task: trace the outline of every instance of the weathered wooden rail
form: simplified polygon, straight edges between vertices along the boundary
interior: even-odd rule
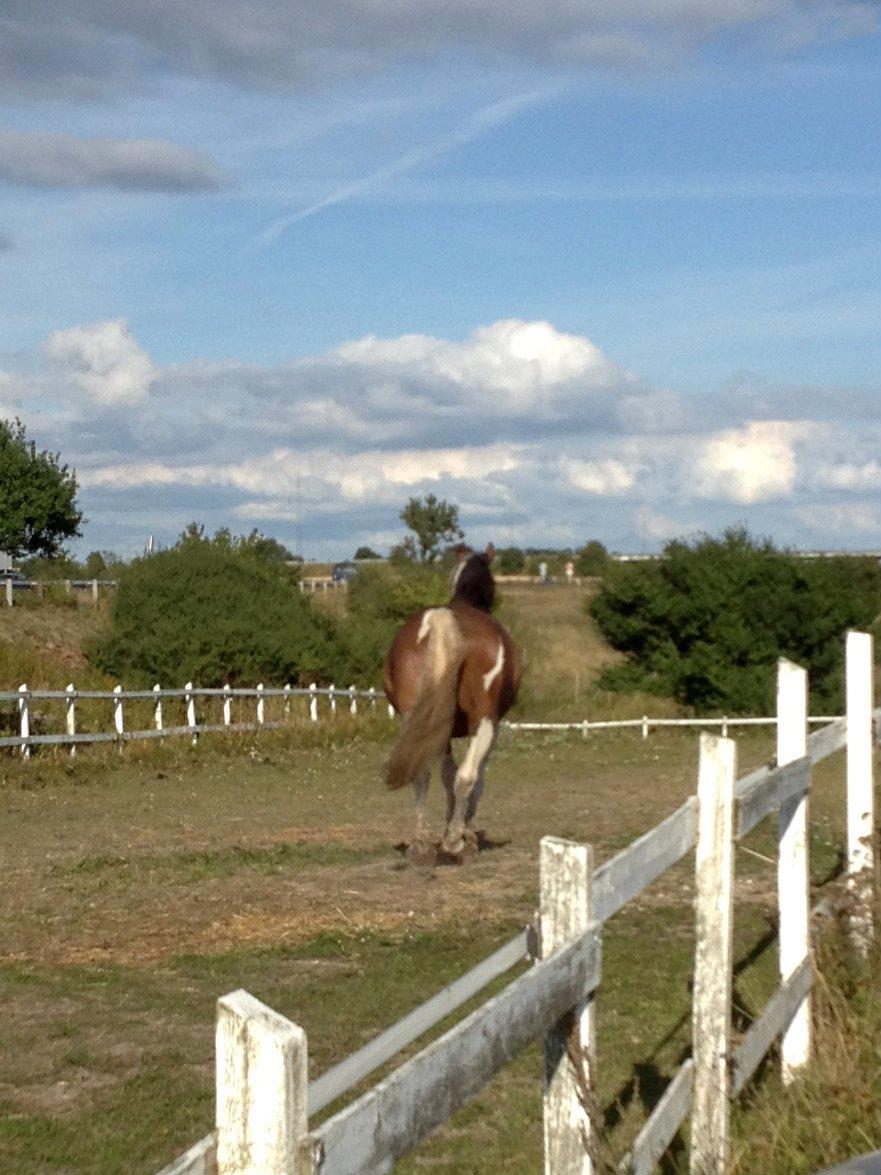
[[[779,1040],[784,1081],[795,1081],[810,1056],[810,999],[813,977],[809,943],[807,807],[813,764],[847,747],[848,879],[855,901],[852,928],[857,949],[864,950],[872,933],[868,886],[874,866],[872,751],[874,709],[871,636],[850,632],[847,641],[847,715],[807,737],[807,674],[784,660],[778,668],[777,761],[737,779],[735,743],[702,733],[697,793],[665,820],[596,870],[590,847],[550,837],[541,841],[539,914],[533,966],[371,1089],[317,1126],[308,1121],[528,955],[529,934],[525,931],[327,1073],[309,1083],[306,1032],[240,990],[217,1002],[217,1128],[162,1171],[164,1175],[380,1175],[477,1093],[523,1046],[543,1035],[545,1043],[544,1117],[546,1175],[594,1175],[596,1126],[591,1110],[597,1070],[594,993],[600,985],[603,925],[664,872],[695,850],[696,936],[691,1055],[678,1070],[637,1136],[621,1170],[630,1175],[649,1175],[691,1112],[690,1157],[692,1175],[721,1175],[727,1162],[729,1103],[745,1086],[774,1041]],[[763,819],[776,815],[777,821],[781,984],[742,1040],[733,1042],[731,1026],[734,845]]]
[[[18,711],[19,734],[0,736],[0,749],[18,748],[26,758],[35,747],[117,742],[122,743],[138,740],[215,733],[229,733],[280,729],[290,720],[292,699],[307,698],[309,716],[314,723],[320,721],[319,699],[327,699],[325,713],[332,717],[340,706],[357,715],[360,701],[373,710],[381,697],[376,688],[337,687],[332,684],[326,687],[268,687],[261,684],[246,688],[201,688],[188,681],[183,688],[163,688],[157,684],[150,690],[126,689],[120,685],[111,690],[78,689],[72,682],[63,690],[31,689],[25,682],[14,691],[0,691],[0,703],[14,703]],[[640,728],[645,739],[651,730],[671,728],[720,728],[724,736],[730,727],[774,726],[776,717],[698,718],[669,719],[645,716],[639,719],[562,722],[526,722],[508,721],[503,724],[509,731],[579,731],[586,737],[589,732]],[[52,733],[34,732],[35,703],[64,702],[64,730]],[[86,701],[109,702],[106,713],[111,730],[78,730],[77,704]],[[149,728],[128,728],[125,708],[128,702],[152,700],[154,725]],[[199,720],[196,702],[222,700],[221,722]],[[179,702],[183,705],[186,722],[166,724],[163,701]],[[250,699],[255,703],[254,719],[232,721],[232,705]],[[283,721],[266,721],[266,699],[283,699]],[[828,724],[836,720],[833,716],[810,716],[807,721],[812,724]],[[389,717],[395,712],[388,706]]]
[[[108,589],[118,587],[117,581],[96,579],[80,580],[66,579],[62,580],[32,581],[24,579],[15,579],[8,576],[3,578],[5,603],[9,607],[13,607],[15,593],[32,593],[39,601],[44,598],[47,588],[51,590],[61,589],[67,598],[73,597],[75,592],[87,591],[93,603],[98,604],[100,588]]]
[[[149,690],[124,690],[121,685],[111,690],[79,690],[71,683],[63,690],[33,690],[23,683],[17,691],[0,692],[0,702],[15,703],[18,709],[19,734],[0,737],[0,748],[18,748],[28,758],[33,747],[67,745],[72,749],[79,744],[128,741],[189,735],[193,740],[206,733],[227,733],[282,729],[291,718],[293,701],[298,698],[307,700],[310,721],[319,722],[319,697],[327,700],[327,714],[333,716],[339,707],[357,715],[360,701],[374,710],[380,697],[375,687],[360,689],[352,685],[346,688],[309,686],[302,688],[289,685],[279,688],[259,685],[247,688],[199,688],[189,682],[182,688],[163,688],[158,684]],[[32,733],[33,702],[64,702],[65,731],[57,733]],[[77,702],[102,701],[110,703],[108,717],[112,716],[112,731],[81,731],[77,729]],[[133,701],[151,701],[154,725],[146,729],[127,729],[124,705]],[[199,700],[220,701],[222,722],[198,721],[197,704]],[[184,704],[185,724],[166,724],[164,702],[169,700]],[[233,721],[233,703],[242,704],[246,699],[256,703],[253,721]],[[283,700],[282,721],[266,721],[266,700],[275,698]]]

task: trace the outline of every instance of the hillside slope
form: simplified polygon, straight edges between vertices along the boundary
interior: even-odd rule
[[[597,680],[604,668],[621,658],[603,639],[587,611],[587,606],[596,590],[596,585],[501,583],[499,617],[509,628],[522,652],[524,663],[524,683],[517,712],[520,717],[538,718],[553,717],[563,720],[607,717],[611,718],[637,716],[647,712],[657,715],[676,713],[675,703],[641,694],[615,695],[596,689]]]
[[[35,688],[63,688],[71,681],[80,686],[105,680],[88,667],[84,645],[103,623],[106,605],[102,603],[96,610],[90,605],[68,605],[48,601],[0,609],[0,690],[13,689],[24,682]]]
[[[587,612],[587,604],[596,586],[554,584],[546,587],[525,583],[500,584],[499,618],[510,630],[524,657],[524,684],[516,713],[521,717],[571,719],[638,716],[646,712],[661,716],[677,712],[673,703],[640,694],[620,695],[598,691],[595,684],[602,670],[620,656],[605,643]],[[71,681],[83,688],[112,687],[115,683],[89,666],[83,647],[106,620],[106,603],[95,610],[89,605],[72,606],[46,601],[0,611],[0,690],[14,689],[24,681],[33,688],[63,688]],[[345,591],[317,595],[314,603],[339,615],[345,607]]]

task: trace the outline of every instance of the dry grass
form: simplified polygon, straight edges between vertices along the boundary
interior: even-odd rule
[[[15,689],[22,681],[35,688],[64,688],[71,680],[85,688],[86,684],[105,683],[104,679],[88,666],[84,652],[84,643],[97,632],[106,618],[107,602],[103,599],[98,607],[73,605],[48,599],[8,609],[0,607],[0,689]]]
[[[593,842],[602,860],[658,821],[693,790],[697,756],[694,735],[561,737],[503,738],[494,757],[480,816],[496,846],[467,867],[418,872],[408,868],[394,846],[412,833],[410,804],[380,786],[386,742],[378,728],[368,739],[343,715],[316,731],[260,736],[78,756],[73,764],[41,755],[28,764],[6,759],[0,789],[0,995],[8,1011],[0,1035],[0,1167],[26,1175],[108,1175],[121,1167],[148,1175],[211,1125],[211,1006],[219,993],[241,985],[308,1028],[316,1072],[341,1057],[485,954],[529,918],[536,904],[538,840],[545,832]],[[620,1154],[687,1046],[692,915],[689,870],[672,871],[608,928],[600,1015],[601,1089],[611,1152]],[[532,1049],[504,1072],[490,1090],[401,1166],[405,1173],[429,1164],[443,1172],[525,1175],[541,1160],[538,1057]],[[772,887],[752,858],[739,861],[738,952],[745,957],[766,934]],[[818,778],[814,835],[826,863],[841,826],[840,767],[832,762]],[[769,992],[774,958],[767,954],[739,980],[740,999],[757,1010]],[[741,743],[743,770],[768,756],[768,735],[751,735]],[[441,802],[437,790],[431,798],[439,831]]]
[[[647,713],[657,716],[672,716],[680,711],[671,700],[639,694],[612,694],[596,689],[596,681],[603,670],[621,657],[604,642],[586,608],[597,589],[594,581],[582,585],[559,583],[548,585],[508,583],[501,588],[500,619],[510,628],[524,659],[524,682],[516,713],[523,718],[555,717],[564,720],[637,717]]]
[[[865,966],[856,961],[844,931],[844,920],[840,917],[822,927],[816,953],[819,976],[814,995],[814,1059],[796,1083],[784,1088],[769,1063],[764,1081],[741,1104],[734,1119],[734,1154],[730,1175],[750,1175],[759,1170],[765,1175],[808,1175],[881,1146],[881,987],[878,980],[881,957],[876,946]]]
[[[466,867],[417,872],[406,866],[396,846],[412,834],[407,798],[384,791],[380,782],[390,725],[377,715],[297,724],[289,731],[176,742],[82,749],[73,762],[63,753],[0,759],[0,996],[7,1014],[0,1026],[0,1168],[22,1175],[108,1175],[122,1169],[149,1175],[211,1126],[213,1003],[221,992],[242,986],[307,1028],[315,1073],[335,1062],[490,951],[530,917],[537,899],[537,842],[546,832],[593,843],[602,860],[657,823],[694,790],[697,739],[693,733],[568,735],[502,736],[492,761],[480,819],[496,846]],[[607,1157],[612,1168],[688,1046],[692,944],[691,878],[684,866],[672,871],[611,923],[606,934],[600,1010],[600,1090]],[[881,1137],[876,1109],[881,1019],[873,987],[844,971],[844,982],[830,979],[819,1040],[821,1066],[782,1102],[772,1076],[736,1118],[736,1173],[808,1171]],[[611,657],[583,609],[589,588],[504,585],[503,616],[527,652],[526,714],[591,716],[670,712],[655,699],[606,697],[595,690],[596,676]],[[430,1166],[440,1175],[526,1175],[541,1165],[540,1058],[532,1048],[502,1073],[489,1089],[399,1167],[407,1175]],[[87,611],[47,606],[0,617],[0,655],[8,648],[7,674],[35,685],[82,684],[81,642],[100,620]],[[736,933],[738,1007],[756,1015],[774,985],[773,912],[774,870],[739,854]],[[818,769],[811,807],[811,852],[817,880],[833,871],[842,834],[844,803],[840,755]],[[772,741],[767,731],[739,739],[741,772],[768,758]],[[750,847],[773,853],[773,830],[759,827]],[[680,1139],[666,1169],[673,1173],[685,1154]],[[438,832],[442,806],[437,788],[431,798]],[[339,607],[343,592],[327,594],[328,606]]]

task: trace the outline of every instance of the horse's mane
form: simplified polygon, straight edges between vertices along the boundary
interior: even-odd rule
[[[482,611],[491,612],[495,599],[495,586],[488,554],[471,554],[463,564],[455,580],[452,601],[462,600]]]

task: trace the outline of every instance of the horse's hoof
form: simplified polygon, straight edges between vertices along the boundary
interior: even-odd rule
[[[476,858],[479,852],[479,841],[477,835],[467,830],[463,839],[463,846],[458,854],[462,860],[470,860]]]
[[[433,868],[437,862],[437,850],[433,844],[425,841],[415,841],[407,847],[406,856],[409,863],[420,868]]]
[[[463,836],[453,840],[444,837],[441,847],[442,851],[450,857],[459,858],[465,850],[466,842]]]

